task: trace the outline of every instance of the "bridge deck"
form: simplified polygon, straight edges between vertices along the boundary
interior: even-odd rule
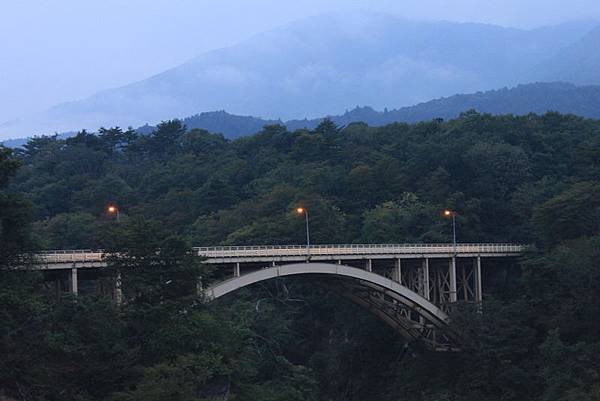
[[[349,244],[345,245],[312,245],[308,250],[306,246],[295,245],[207,247],[193,247],[198,256],[206,258],[206,263],[217,264],[252,262],[262,262],[295,261],[304,260],[310,255],[311,260],[384,259],[389,258],[417,258],[421,257],[436,258],[446,258],[456,254],[457,257],[472,257],[476,256],[491,257],[497,257],[518,256],[523,250],[523,246],[511,244],[457,244],[456,248],[451,244]],[[60,250],[43,252],[37,255],[40,264],[52,269],[61,269],[68,268],[74,265],[78,267],[101,267],[105,265],[107,254],[98,250]]]

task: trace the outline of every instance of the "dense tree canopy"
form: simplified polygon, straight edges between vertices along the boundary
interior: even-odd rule
[[[186,129],[178,120],[163,122],[148,136],[117,128],[101,129],[97,135],[83,131],[66,140],[50,137],[34,138],[14,156],[3,148],[0,153],[0,208],[2,256],[20,254],[31,248],[31,238],[42,248],[103,248],[124,255],[111,261],[111,269],[123,273],[124,305],[120,308],[103,298],[56,299],[32,294],[35,279],[1,286],[2,304],[0,389],[21,400],[202,400],[224,391],[234,400],[352,400],[561,401],[598,399],[600,368],[600,266],[600,122],[557,114],[495,117],[468,111],[455,120],[390,125],[376,128],[354,123],[342,128],[326,120],[314,130],[288,131],[280,125],[267,126],[258,134],[231,141],[218,134]],[[192,296],[195,277],[214,274],[188,254],[191,245],[304,243],[303,221],[293,211],[300,204],[310,210],[313,243],[403,242],[450,242],[452,225],[439,213],[445,208],[456,210],[459,242],[516,242],[531,245],[519,265],[496,270],[481,313],[466,305],[455,312],[453,323],[472,339],[461,353],[440,355],[408,347],[394,332],[353,305],[300,280],[280,281],[239,293],[236,298],[209,307]],[[108,204],[119,206],[121,223],[105,211]],[[12,310],[24,310],[25,319]]]

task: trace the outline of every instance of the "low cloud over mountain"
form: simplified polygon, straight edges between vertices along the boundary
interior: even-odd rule
[[[520,30],[480,24],[440,22],[415,22],[381,14],[358,15],[329,14],[301,20],[254,37],[235,46],[203,54],[182,65],[150,78],[127,86],[102,92],[83,100],[59,105],[45,112],[0,125],[0,135],[20,136],[103,126],[137,126],[179,116],[191,115],[202,111],[225,109],[233,113],[260,116],[270,119],[290,119],[342,113],[358,104],[366,104],[378,109],[407,106],[458,93],[469,93],[553,78],[576,83],[582,79],[581,68],[588,72],[585,84],[600,83],[598,52],[589,55],[598,35],[592,23],[575,23],[533,30]],[[572,67],[585,54],[588,62],[578,68]]]

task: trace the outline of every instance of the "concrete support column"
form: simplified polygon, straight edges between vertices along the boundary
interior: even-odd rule
[[[200,275],[196,280],[196,294],[197,296],[201,296],[203,292],[203,285],[202,278]]]
[[[399,258],[394,260],[394,268],[392,273],[392,277],[393,281],[398,282],[396,283],[402,284],[402,272],[401,259]]]
[[[240,277],[240,264],[238,261],[234,266],[234,277]]]
[[[340,265],[342,264],[342,260],[337,260],[337,264]]]
[[[453,256],[450,261],[449,264],[449,284],[450,286],[449,291],[450,301],[451,303],[456,302],[457,302],[457,288],[456,265],[456,258],[457,257]]]
[[[123,299],[122,286],[122,282],[121,273],[117,271],[115,279],[115,302],[119,305],[122,303]]]
[[[78,270],[77,268],[73,268],[71,269],[70,282],[70,287],[71,293],[75,294],[76,296],[78,293]]]
[[[367,259],[366,262],[366,270],[370,272],[372,272],[372,261],[371,259]]]
[[[475,290],[475,302],[480,303],[482,302],[482,288],[481,265],[481,257],[479,256],[478,255],[475,261],[474,272],[474,278],[475,284],[474,282]]]
[[[430,259],[426,258],[423,261],[422,269],[423,279],[423,295],[428,301],[430,298],[430,287],[429,266],[429,260]]]

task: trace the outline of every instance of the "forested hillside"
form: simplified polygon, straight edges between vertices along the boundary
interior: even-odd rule
[[[489,113],[495,115],[511,114],[520,116],[532,113],[543,114],[547,112],[557,112],[591,118],[600,118],[600,86],[577,86],[566,83],[556,82],[552,83],[539,83],[520,85],[516,87],[466,94],[459,94],[429,101],[412,106],[381,111],[376,111],[369,107],[357,107],[342,115],[328,117],[338,125],[345,125],[354,122],[365,122],[372,126],[380,126],[398,122],[412,123],[435,119],[454,119],[467,110],[475,110],[481,113]],[[324,118],[308,120],[292,120],[284,123],[291,130],[303,128],[314,129]],[[218,131],[227,135],[227,131]],[[192,118],[189,123],[194,123]]]
[[[340,115],[312,119],[276,121],[247,116],[236,116],[223,111],[202,113],[183,119],[184,124],[189,128],[197,128],[220,133],[231,139],[259,132],[265,125],[284,124],[289,130],[314,129],[327,118],[339,125],[346,125],[356,122],[364,122],[371,126],[382,126],[398,122],[411,123],[435,119],[454,119],[467,110],[475,110],[481,113],[525,115],[532,113],[544,114],[551,111],[591,118],[600,118],[600,86],[577,86],[565,83],[534,83],[515,87],[468,94],[461,94],[433,100],[409,107],[381,111],[377,111],[370,107],[357,107]],[[142,127],[138,132],[149,133],[148,127]]]
[[[187,130],[179,121],[162,122],[149,136],[118,129],[102,129],[96,134],[82,132],[65,140],[49,137],[32,139],[22,151],[1,153],[0,186],[15,174],[10,187],[2,189],[3,200],[22,192],[32,204],[18,203],[20,220],[11,222],[2,208],[2,244],[26,231],[39,249],[98,248],[123,251],[138,257],[124,263],[136,267],[124,279],[125,291],[136,295],[119,310],[106,300],[89,297],[56,301],[32,291],[37,277],[15,280],[10,257],[1,262],[0,306],[0,389],[18,400],[204,400],[220,393],[237,400],[426,401],[538,401],[597,400],[600,396],[600,267],[600,121],[554,113],[520,116],[494,116],[469,112],[454,120],[370,127],[359,122],[340,128],[328,119],[312,130],[289,131],[281,125],[269,125],[256,135],[233,140],[198,129]],[[300,204],[310,209],[312,238],[315,243],[406,242],[450,242],[452,225],[439,214],[446,207],[456,210],[459,242],[513,242],[531,245],[516,269],[499,271],[493,286],[486,289],[483,314],[466,305],[454,311],[454,326],[470,339],[461,353],[429,353],[405,342],[389,328],[349,302],[300,280],[281,281],[245,292],[210,307],[184,295],[185,280],[203,270],[186,252],[189,246],[228,244],[303,244],[305,222],[292,211]],[[105,212],[108,204],[119,205],[121,223]],[[174,274],[174,283],[166,283],[164,274]],[[5,228],[18,225],[15,233]]]

